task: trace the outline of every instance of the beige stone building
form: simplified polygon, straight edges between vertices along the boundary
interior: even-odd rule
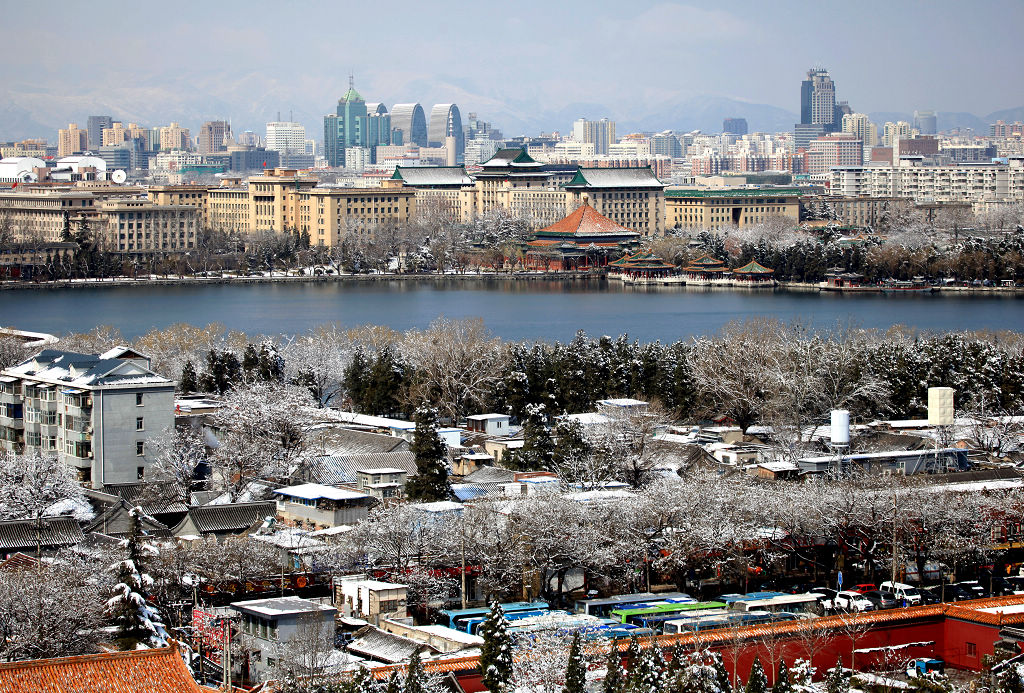
[[[184,184],[182,185],[168,185],[152,186],[148,188],[147,193],[148,199],[158,205],[182,205],[195,207],[199,216],[199,224],[204,227],[208,225],[208,211],[209,205],[208,200],[211,186]]]
[[[134,123],[129,123],[126,128],[123,123],[115,121],[110,128],[104,128],[102,131],[102,146],[117,146],[131,140],[140,140],[144,149],[148,148],[149,130],[141,127]]]
[[[159,205],[147,199],[109,200],[100,205],[97,225],[102,247],[109,252],[134,253],[150,253],[155,252],[180,253],[195,248],[199,230],[199,213],[195,207],[186,205]]]
[[[649,167],[639,168],[584,168],[580,167],[574,179],[563,186],[568,193],[567,200],[568,209],[576,209],[586,200],[597,212],[624,227],[638,232],[647,237],[663,235],[666,227],[666,206],[665,187]]]
[[[159,147],[162,151],[185,150],[191,149],[191,138],[189,129],[181,127],[179,123],[175,122],[171,122],[169,126],[162,127],[158,128],[159,136]]]
[[[32,157],[41,159],[47,156],[47,141],[44,139],[27,139],[22,141],[0,144],[0,158],[15,157]]]
[[[298,230],[308,232],[311,245],[335,246],[347,238],[371,239],[380,226],[387,224],[407,225],[413,218],[416,207],[415,192],[410,189],[380,188],[315,188],[297,192],[294,203],[299,215]]]
[[[221,186],[209,189],[206,197],[205,224],[212,230],[239,233],[246,233],[250,230],[252,212],[249,192],[246,187]]]
[[[732,226],[742,228],[763,222],[774,215],[791,218],[794,225],[798,223],[800,191],[794,188],[784,189],[745,189],[699,190],[669,189],[664,192],[667,221],[669,228],[696,228],[714,230]]]
[[[70,123],[66,129],[60,129],[58,133],[58,154],[60,157],[71,156],[88,150],[89,146],[88,130],[79,128],[76,123]]]

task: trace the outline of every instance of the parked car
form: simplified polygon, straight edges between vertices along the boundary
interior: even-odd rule
[[[962,581],[955,584],[970,594],[971,599],[983,598],[989,596],[988,593],[987,587],[983,585],[977,580],[972,580],[968,581]]]
[[[860,593],[852,590],[838,592],[834,600],[834,608],[849,611],[858,612],[875,610],[874,604]]]
[[[921,598],[921,605],[927,605],[936,604],[941,602],[939,595],[928,589],[923,588],[918,591]]]
[[[947,585],[934,586],[922,591],[926,591],[932,594],[937,601],[953,602],[976,598],[971,593],[956,584],[945,584]]]
[[[898,598],[893,592],[878,590],[874,590],[869,592],[866,592],[862,595],[874,605],[876,610],[883,609],[890,609],[895,608],[901,605],[903,600]]]
[[[879,588],[876,585],[868,583],[861,583],[853,586],[849,588],[848,587],[849,591],[857,592],[862,594],[866,592],[873,591]]]
[[[922,603],[922,596],[920,590],[917,588],[905,583],[885,581],[880,584],[879,589],[883,591],[887,591],[892,593],[898,601],[900,605],[917,605]]]
[[[1008,578],[997,576],[990,578],[991,588],[991,592],[993,596],[1000,595],[998,596],[1006,595],[1019,594],[1024,593],[1024,587]]]
[[[828,613],[834,610],[835,608],[834,600],[838,592],[832,589],[823,587],[815,587],[808,590],[808,594],[815,594],[820,596],[819,603],[824,613]]]

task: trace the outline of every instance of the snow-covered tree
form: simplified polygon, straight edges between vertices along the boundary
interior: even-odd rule
[[[187,360],[182,368],[180,381],[178,387],[180,392],[185,393],[191,393],[198,390],[198,378],[193,361]]]
[[[428,502],[446,500],[451,497],[451,490],[448,481],[447,469],[445,465],[446,451],[444,443],[439,437],[437,431],[437,411],[431,407],[423,406],[417,410],[415,418],[416,425],[413,440],[410,449],[415,455],[417,471],[416,475],[406,483],[406,494],[411,501]]]
[[[143,546],[140,541],[139,518],[143,512],[137,507],[130,510],[131,526],[123,547],[124,553],[123,559],[111,567],[116,576],[116,582],[110,590],[110,595],[106,603],[107,613],[117,626],[122,649],[133,649],[139,644],[157,647],[166,646],[168,635],[164,626],[162,617],[156,607],[149,602],[148,595],[153,583],[153,578],[144,571],[142,563],[144,553],[153,549]]]
[[[850,678],[847,672],[843,667],[841,658],[837,658],[835,666],[828,670],[825,681],[825,689],[827,693],[847,693],[850,689]]]
[[[38,450],[21,456],[4,450],[0,455],[0,519],[28,519],[37,520],[48,515],[73,515],[80,519],[87,519],[93,515],[84,499],[83,490],[73,475],[69,466],[54,456],[42,454]]]
[[[568,661],[565,673],[565,682],[563,688],[563,693],[586,693],[586,666],[581,649],[580,637],[579,632],[575,632],[573,637],[569,653]]]
[[[748,678],[745,689],[745,693],[768,693],[768,682],[759,657],[755,656]]]
[[[333,324],[321,326],[310,332],[296,337],[285,346],[283,353],[286,359],[286,378],[293,384],[305,387],[309,390],[315,402],[322,406],[328,406],[339,397],[342,391],[346,368],[350,362],[354,348],[353,342],[348,335]]]
[[[425,693],[425,679],[426,675],[423,666],[419,649],[416,649],[413,653],[407,668],[403,690],[403,693]]]
[[[660,693],[663,683],[663,667],[658,664],[663,664],[660,655],[660,651],[652,640],[649,647],[639,648],[631,662],[627,678],[627,692],[632,693]]]
[[[613,639],[610,646],[606,667],[606,673],[602,685],[602,693],[624,693],[625,689],[625,677],[622,665],[622,655],[618,647],[618,639]]]
[[[206,445],[201,432],[190,428],[180,429],[175,428],[147,440],[147,453],[152,461],[146,470],[145,483],[142,497],[144,505],[162,508],[178,503],[190,505],[190,495],[197,480],[196,476],[200,466],[207,460]]]
[[[482,645],[479,664],[484,686],[492,693],[505,693],[513,672],[512,640],[507,631],[508,623],[499,602],[493,601],[487,616],[481,625],[480,634],[484,641]]]
[[[780,659],[777,668],[775,682],[771,689],[772,693],[794,693],[789,671],[784,660]]]

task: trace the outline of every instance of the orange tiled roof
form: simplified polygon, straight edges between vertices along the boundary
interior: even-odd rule
[[[186,667],[176,645],[165,648],[25,661],[0,664],[0,693],[64,693],[68,691],[92,691],[108,693],[209,693],[212,689],[197,684]]]
[[[574,211],[566,217],[552,225],[536,232],[537,235],[586,236],[603,235],[639,237],[638,233],[620,225],[596,211],[592,206],[585,202]]]

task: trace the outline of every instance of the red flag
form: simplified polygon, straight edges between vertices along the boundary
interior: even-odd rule
[[[265,161],[264,160],[262,165],[264,169],[265,168],[267,167],[267,162]]]
[[[17,187],[19,183],[15,182],[12,185],[12,189]]]

